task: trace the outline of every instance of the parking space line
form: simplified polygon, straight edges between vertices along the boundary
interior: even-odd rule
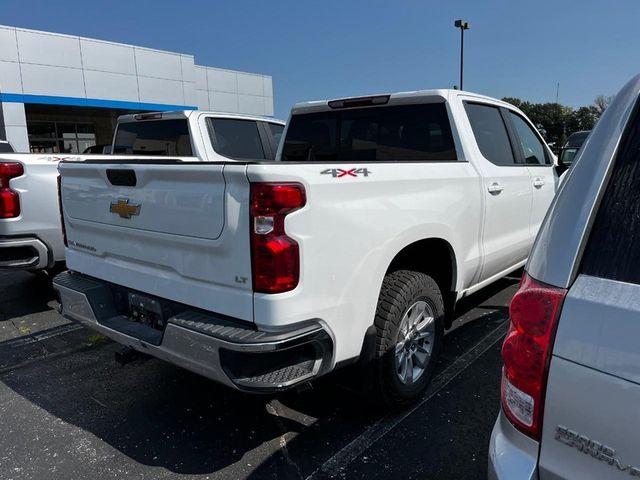
[[[383,437],[433,397],[471,365],[490,348],[505,336],[509,322],[506,320],[479,341],[476,345],[459,357],[434,378],[421,400],[406,411],[387,415],[369,427],[360,435],[336,453],[308,476],[306,480],[313,480],[321,473],[331,476],[335,476],[362,454],[366,450]]]
[[[34,343],[69,333],[84,328],[80,325],[75,323],[71,323],[52,328],[41,332],[31,333],[23,337],[20,337],[9,340],[2,343],[2,347],[15,348]]]

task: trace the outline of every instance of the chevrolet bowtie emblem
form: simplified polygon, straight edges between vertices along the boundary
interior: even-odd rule
[[[121,198],[116,201],[110,204],[110,212],[117,214],[122,218],[129,219],[134,215],[139,215],[141,207],[141,204],[130,204],[128,199]]]

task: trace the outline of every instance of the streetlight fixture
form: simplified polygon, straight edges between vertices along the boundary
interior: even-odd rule
[[[459,86],[460,90],[463,90],[463,79],[464,57],[464,31],[470,28],[470,24],[462,19],[454,21],[454,25],[456,28],[460,28],[461,34],[461,42],[460,65],[460,82]]]

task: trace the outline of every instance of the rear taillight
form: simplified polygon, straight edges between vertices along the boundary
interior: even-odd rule
[[[511,324],[502,348],[502,358],[504,363],[501,393],[502,404],[505,414],[518,429],[534,439],[540,439],[542,412],[550,359],[558,319],[567,290],[546,285],[533,279],[525,272],[518,290],[511,301],[510,310]]]
[[[286,215],[304,206],[306,202],[305,190],[301,184],[293,183],[251,183],[251,227],[253,286],[254,291],[264,293],[280,293],[292,290],[297,286],[299,279],[299,250],[298,243],[285,234],[285,219]]]
[[[18,177],[24,174],[23,164],[15,162],[4,162],[0,164],[0,218],[14,218],[20,216],[20,198],[18,192],[10,188],[9,183],[11,179]]]
[[[62,203],[62,194],[61,177],[59,174],[57,177],[57,185],[58,201],[60,217],[61,227],[63,238],[63,240],[65,247],[68,247],[68,244],[64,219]]]

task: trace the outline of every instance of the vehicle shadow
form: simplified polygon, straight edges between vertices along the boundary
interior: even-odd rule
[[[0,273],[0,322],[27,315],[41,312],[53,309],[52,302],[56,299],[56,295],[49,278],[44,274],[33,274],[26,272],[18,272],[4,273]]]
[[[115,450],[120,453],[109,461],[123,462],[132,473],[146,471],[151,467],[160,467],[178,475],[218,473],[228,478],[305,478],[329,458],[385,414],[370,396],[358,394],[357,369],[346,369],[318,380],[310,390],[266,396],[253,396],[235,392],[201,377],[155,359],[140,361],[121,367],[112,360],[116,345],[108,343],[66,356],[45,359],[0,377],[0,381],[16,395],[65,423],[78,427],[98,452]],[[495,305],[495,296],[506,290],[512,291],[517,280],[507,280],[490,290],[468,298],[463,315],[471,317],[447,334],[436,375],[505,321],[504,303]],[[110,478],[100,474],[99,465],[85,463],[80,452],[56,442],[73,442],[73,438],[60,440],[54,432],[46,448],[60,453],[59,478]],[[25,424],[21,427],[36,435],[46,436],[50,426]],[[33,462],[38,453],[32,450],[22,458],[12,458],[14,462]],[[0,450],[15,441],[10,433],[0,438]]]

